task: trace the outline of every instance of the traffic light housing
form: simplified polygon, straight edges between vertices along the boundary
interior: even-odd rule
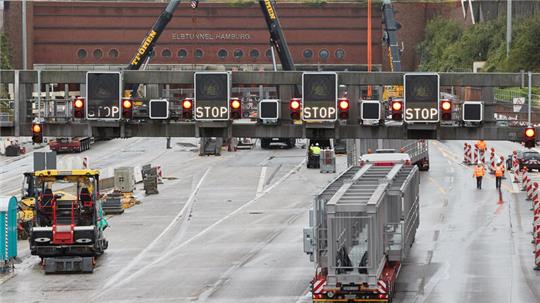
[[[242,118],[242,111],[241,100],[238,98],[231,98],[230,103],[230,115],[231,119],[238,119]]]
[[[124,98],[122,101],[122,118],[127,119],[131,119],[133,115],[132,116],[133,106],[133,100],[132,100],[128,98]]]
[[[294,98],[290,100],[289,107],[290,110],[291,120],[300,120],[301,118],[301,107],[302,102],[300,98]]]
[[[531,127],[527,127],[524,132],[524,143],[525,147],[530,148],[532,148],[536,146],[536,132],[535,128]]]
[[[338,108],[339,114],[338,112],[339,119],[346,120],[347,120],[349,116],[350,104],[349,100],[346,98],[339,98],[338,101]]]
[[[401,99],[393,99],[391,100],[390,101],[390,109],[392,120],[397,121],[402,121],[403,119],[403,100]]]
[[[448,100],[444,99],[446,100],[441,100],[440,105],[441,120],[446,121],[448,121],[452,119],[452,102],[449,100]]]
[[[84,99],[80,98],[78,98],[73,101],[73,116],[76,118],[84,118],[85,116],[85,104]]]
[[[40,144],[38,143],[43,143],[43,125],[40,123],[33,123],[32,126],[32,142],[35,143]]]
[[[182,118],[187,120],[191,120],[193,117],[193,99],[191,98],[186,98],[182,100]]]

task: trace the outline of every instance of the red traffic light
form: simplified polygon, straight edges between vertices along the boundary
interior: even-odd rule
[[[133,105],[132,101],[128,99],[124,99],[126,100],[123,100],[122,104],[122,108],[127,109],[131,109]]]
[[[241,103],[239,99],[235,98],[233,99],[231,99],[230,104],[231,109],[240,109],[241,105]]]
[[[122,101],[122,117],[125,119],[130,119],[132,118],[132,114],[133,102],[131,99],[125,99],[123,100]]]
[[[230,115],[232,119],[238,119],[242,118],[241,100],[238,98],[232,98],[230,101],[230,108],[231,110]]]
[[[74,102],[74,107],[77,109],[82,109],[84,106],[84,101],[81,99],[76,99]]]
[[[447,121],[452,119],[452,102],[449,100],[441,100],[440,106],[441,110],[441,120],[445,120]]]
[[[400,121],[403,120],[403,100],[392,100],[390,106],[391,116],[392,114],[392,120],[396,121]]]
[[[524,143],[525,147],[530,148],[532,148],[536,146],[536,132],[535,128],[531,127],[527,127],[524,132]]]
[[[341,111],[345,111],[349,110],[350,106],[350,103],[348,99],[344,98],[340,98],[338,101],[338,106]]]
[[[535,138],[536,134],[536,133],[534,128],[526,128],[524,134],[525,132],[525,137],[530,139],[531,138]]]
[[[444,111],[450,111],[452,108],[452,103],[448,100],[443,100],[441,103],[441,109]]]
[[[290,113],[292,121],[293,120],[300,120],[301,118],[300,109],[301,111],[301,99],[299,98],[294,98],[290,100],[289,105],[289,106],[291,113]]]
[[[41,124],[35,123],[32,125],[31,131],[32,129],[32,142],[35,143],[42,143],[43,141],[43,129]]]
[[[192,109],[193,105],[193,101],[190,99],[185,99],[182,101],[182,105],[183,109],[187,110]]]
[[[300,99],[294,98],[292,99],[291,100],[289,106],[291,110],[299,110],[301,106],[301,102]]]
[[[32,132],[35,133],[40,133],[42,130],[42,128],[40,124],[33,124],[32,128]]]
[[[392,110],[395,111],[401,111],[403,106],[402,102],[400,101],[392,101],[391,106]]]

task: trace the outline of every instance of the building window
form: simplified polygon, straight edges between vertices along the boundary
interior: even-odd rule
[[[303,55],[305,59],[311,59],[313,56],[313,51],[310,49],[306,49],[303,51]]]
[[[241,59],[243,56],[243,51],[241,49],[237,49],[234,51],[234,55],[235,59]]]
[[[77,51],[77,55],[79,59],[83,59],[87,57],[87,51],[84,49],[80,49]]]
[[[345,56],[345,51],[342,49],[337,49],[335,52],[335,57],[339,59],[343,59]]]
[[[199,58],[198,59],[202,58],[204,54],[202,49],[196,49],[194,53],[195,58]]]
[[[163,57],[170,58],[172,56],[172,52],[168,49],[163,49],[161,54]]]
[[[188,53],[187,54],[187,50],[183,49],[180,49],[178,52],[178,56],[181,60],[182,59],[186,58]]]
[[[224,59],[228,56],[228,52],[224,49],[220,49],[217,54],[220,59]]]
[[[269,49],[267,49],[266,53],[266,57],[270,60],[272,60],[272,51],[269,47]]]
[[[256,49],[252,49],[250,52],[250,57],[254,59],[258,58],[259,56],[260,55],[258,50]]]
[[[102,50],[100,49],[95,49],[93,53],[93,56],[97,59],[98,59],[102,58],[103,54]]]
[[[119,57],[119,52],[118,50],[113,48],[114,49],[110,49],[109,52],[109,57],[113,58],[115,59]]]
[[[329,53],[328,50],[324,49],[322,49],[321,51],[320,49],[319,56],[320,58],[324,60],[328,58],[329,57]]]

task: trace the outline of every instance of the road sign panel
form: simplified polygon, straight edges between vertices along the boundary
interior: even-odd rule
[[[169,104],[168,100],[164,99],[153,99],[149,101],[149,115],[150,119],[168,119],[169,117]]]
[[[321,72],[305,72],[302,76],[303,97],[302,98],[302,120],[307,121],[337,121],[337,104],[338,80],[337,73]]]
[[[118,120],[121,118],[120,111],[122,95],[122,80],[120,72],[96,72],[92,71],[86,73],[86,94],[87,98],[86,111],[86,118],[89,120]]]
[[[261,100],[259,104],[259,118],[264,120],[265,119],[279,119],[280,111],[280,100],[274,99],[264,99],[266,100]]]
[[[463,121],[468,122],[481,122],[483,119],[483,103],[478,101],[465,101],[462,106],[462,117]]]
[[[197,72],[194,76],[194,90],[195,92],[194,97],[195,119],[198,120],[214,121],[225,120],[229,120],[230,114],[229,104],[231,88],[230,72]]]
[[[404,120],[409,123],[434,123],[439,122],[440,82],[438,73],[406,73],[404,76],[404,111],[405,115]]]
[[[363,100],[361,104],[361,119],[365,121],[367,121],[380,120],[381,118],[380,102],[377,100]]]

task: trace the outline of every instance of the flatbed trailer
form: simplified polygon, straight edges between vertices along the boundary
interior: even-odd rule
[[[49,147],[52,151],[56,151],[58,153],[77,153],[82,152],[88,150],[93,142],[93,137],[64,137],[62,138],[58,138],[49,141]]]
[[[315,265],[315,273],[311,283],[312,296],[313,302],[391,302],[395,289],[395,283],[399,275],[401,263],[408,255],[419,224],[419,179],[418,167],[405,163],[366,163],[360,167],[352,167],[335,179],[316,196],[313,207],[310,211],[310,226],[304,229],[304,250]]]

